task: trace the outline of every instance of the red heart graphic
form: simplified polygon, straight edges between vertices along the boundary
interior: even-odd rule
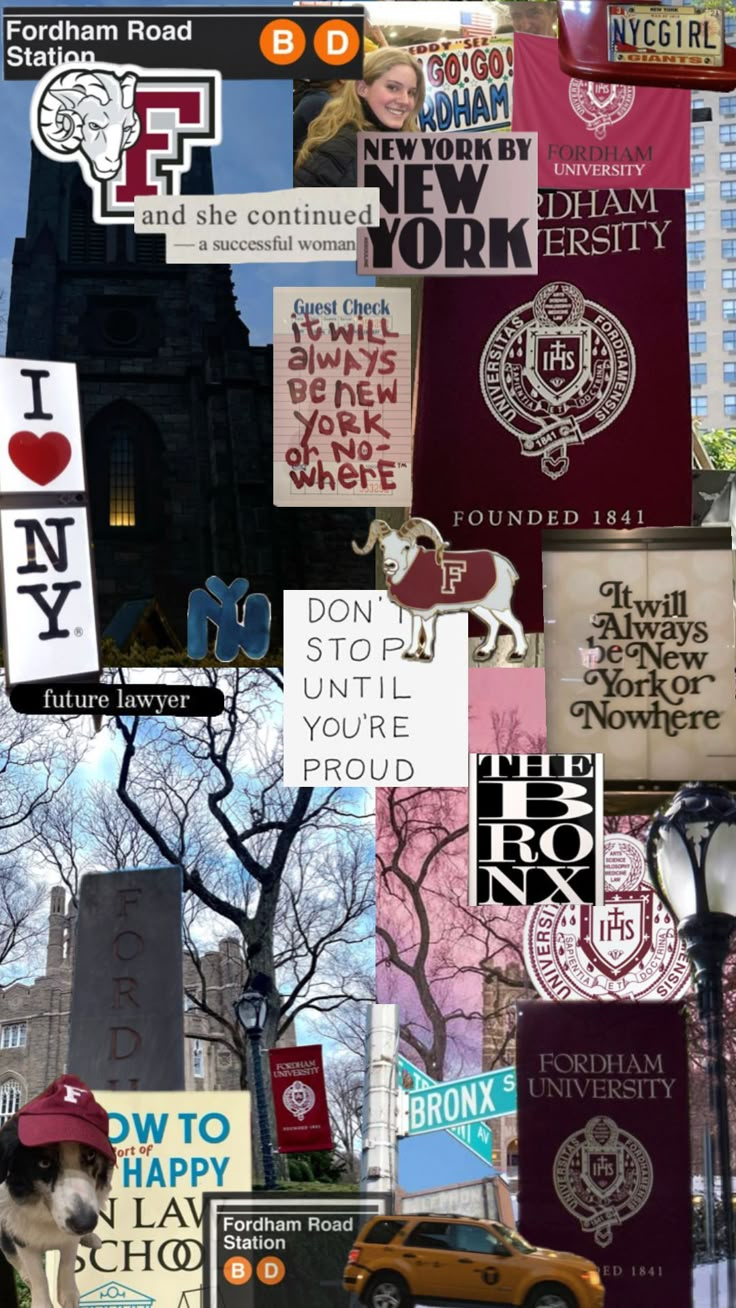
[[[72,451],[70,443],[64,435],[55,431],[50,431],[39,437],[27,430],[16,432],[10,439],[8,450],[11,461],[25,476],[37,484],[44,486],[56,479],[70,462]]]

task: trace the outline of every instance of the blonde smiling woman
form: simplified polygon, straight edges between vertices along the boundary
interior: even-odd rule
[[[418,131],[418,112],[425,98],[425,81],[421,65],[406,52],[387,47],[373,52],[365,57],[363,79],[346,83],[311,124],[306,140],[295,161],[294,185],[298,187],[357,186],[357,137],[359,131]]]

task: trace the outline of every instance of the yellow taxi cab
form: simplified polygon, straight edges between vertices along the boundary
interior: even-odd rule
[[[486,1304],[511,1305],[521,1308],[602,1308],[605,1294],[596,1265],[583,1257],[535,1247],[501,1223],[446,1215],[406,1214],[372,1218],[362,1229],[350,1253],[343,1277],[343,1289],[355,1295],[366,1308],[412,1308],[416,1305]]]

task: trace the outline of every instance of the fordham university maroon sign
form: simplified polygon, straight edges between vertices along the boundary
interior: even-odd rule
[[[318,1045],[269,1050],[271,1082],[278,1137],[278,1146],[281,1153],[329,1150],[333,1147],[322,1061],[322,1047]]]
[[[676,1005],[665,1003],[600,1005],[589,1002],[549,1004],[533,1002],[520,1004],[517,1034],[518,1124],[520,1141],[519,1226],[526,1239],[548,1248],[570,1250],[598,1264],[606,1291],[606,1308],[630,1308],[646,1304],[666,1304],[668,1308],[691,1308],[691,1231],[687,1060],[684,1012]]]
[[[650,190],[554,191],[539,193],[539,276],[507,277],[494,283],[492,297],[482,279],[427,279],[424,290],[413,478],[413,512],[434,522],[454,549],[490,548],[512,559],[520,577],[516,598],[517,613],[526,631],[542,631],[541,530],[546,527],[631,527],[689,525],[691,510],[691,441],[684,204],[682,193]],[[658,330],[652,333],[649,306],[658,304]],[[458,396],[462,398],[462,422],[458,422]]]
[[[514,129],[539,131],[539,186],[573,188],[621,186],[685,189],[691,184],[690,145],[691,97],[687,90],[643,88],[607,84],[566,77],[560,68],[556,40],[518,33],[514,39]]]

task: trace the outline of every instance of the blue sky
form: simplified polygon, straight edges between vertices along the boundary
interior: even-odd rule
[[[246,193],[282,189],[292,184],[292,84],[290,80],[249,82],[223,81],[223,143],[213,149],[215,189],[222,194]],[[25,230],[30,152],[29,108],[34,82],[0,82],[0,118],[4,127],[0,153],[2,185],[0,193],[0,289],[5,292],[2,310],[7,313],[13,243]],[[274,286],[374,285],[374,278],[358,277],[349,263],[334,263],[234,265],[233,271],[239,310],[255,344],[272,342],[272,291]],[[80,7],[115,8],[111,0],[79,0]],[[230,7],[234,0],[218,0],[217,8]],[[256,0],[237,0],[249,7],[258,7]],[[165,0],[154,8],[169,7]],[[142,9],[155,7],[141,4]]]

